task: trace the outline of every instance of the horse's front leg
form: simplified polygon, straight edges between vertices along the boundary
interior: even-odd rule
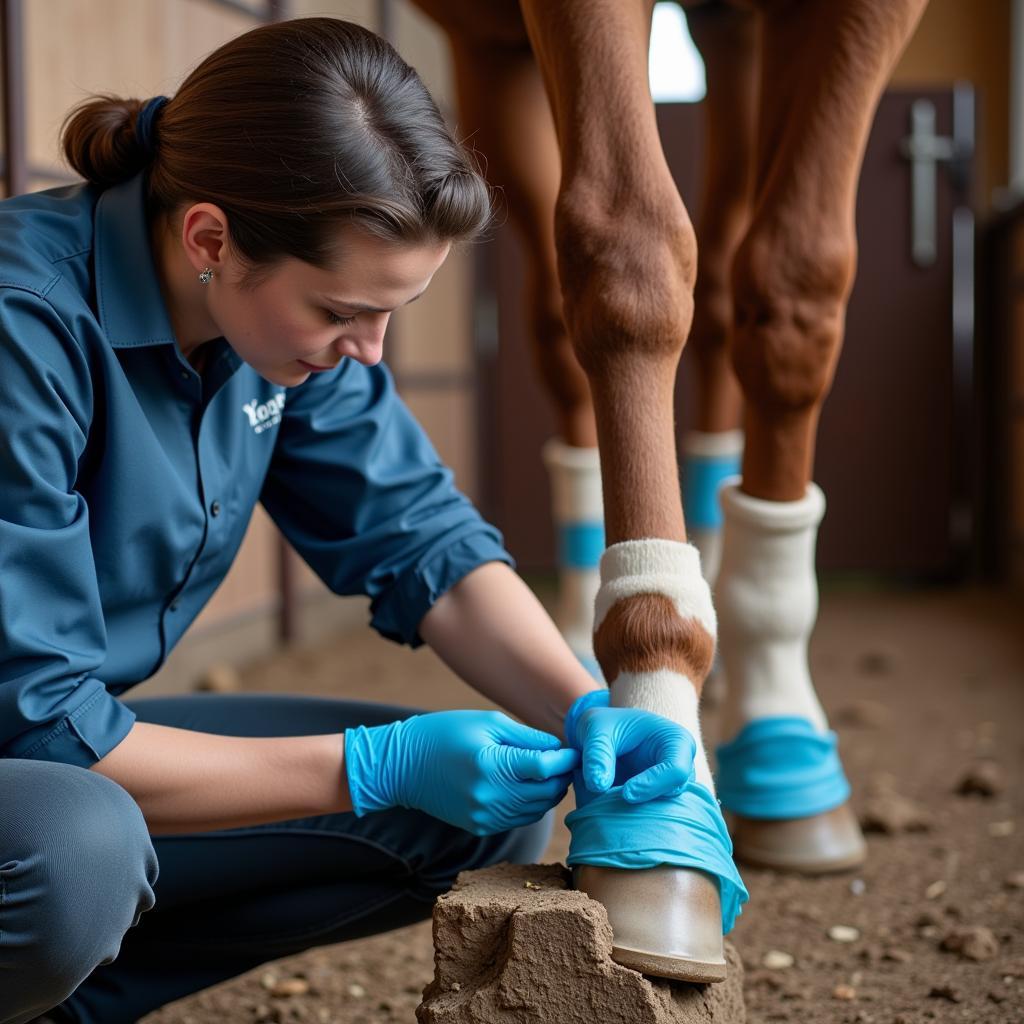
[[[579,807],[568,820],[574,836],[569,862],[580,866],[578,884],[605,903],[614,930],[616,958],[649,973],[697,981],[721,980],[725,971],[721,937],[731,926],[744,892],[735,871],[700,736],[697,700],[714,651],[716,621],[696,549],[686,543],[674,436],[673,393],[678,361],[691,324],[697,252],[694,232],[663,157],[647,82],[647,58],[651,5],[599,0],[585,4],[552,4],[542,0],[523,0],[523,12],[554,111],[563,168],[555,225],[566,324],[593,395],[601,462],[607,539],[596,606],[595,650],[612,692],[612,703],[646,708],[675,719],[693,735],[697,747],[694,780],[678,800],[655,801],[651,806],[625,804],[617,787]]]
[[[806,649],[818,610],[813,548],[826,501],[811,479],[816,424],[837,363],[855,264],[854,205],[859,170],[874,110],[892,67],[924,7],[925,0],[849,0],[831,5],[810,1],[765,6],[756,213],[734,264],[735,315],[734,362],[744,395],[746,440],[741,484],[722,490],[725,523],[721,569],[716,587],[723,659],[729,683],[724,734],[731,740],[718,751],[718,778],[721,803],[736,816],[733,833],[738,858],[772,867],[818,872],[848,868],[864,859],[864,843],[847,801],[849,790],[827,720],[811,680]]]

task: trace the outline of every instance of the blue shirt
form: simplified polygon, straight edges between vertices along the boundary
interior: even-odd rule
[[[223,338],[208,343],[213,351],[202,376],[179,354],[151,258],[141,176],[104,191],[82,183],[0,201],[0,756],[53,760],[89,767],[123,740],[135,717],[117,696],[154,673],[225,576],[238,550],[255,504],[260,500],[287,538],[334,593],[369,595],[373,626],[386,637],[417,646],[419,622],[437,598],[473,568],[487,561],[511,562],[500,535],[453,485],[452,476],[395,391],[389,371],[349,360],[290,389],[271,384],[239,359]]]

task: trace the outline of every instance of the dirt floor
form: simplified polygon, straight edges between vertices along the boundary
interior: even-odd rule
[[[732,935],[746,964],[746,997],[749,1022],[798,1021],[805,1024],[909,1024],[962,1021],[1011,1024],[1024,1023],[1024,683],[1024,603],[986,592],[903,591],[899,593],[826,587],[811,656],[813,674],[840,741],[858,812],[873,822],[867,865],[854,873],[813,880],[745,869],[751,900]],[[433,976],[430,922],[279,961],[146,1017],[147,1024],[218,1024],[253,1021],[359,1024],[412,1023],[422,988]],[[364,629],[316,650],[276,658],[242,674],[245,689],[329,694],[438,708],[489,706],[428,653],[403,650]],[[561,860],[568,850],[568,833],[559,824],[546,859]],[[713,744],[716,717],[708,714],[704,731]]]

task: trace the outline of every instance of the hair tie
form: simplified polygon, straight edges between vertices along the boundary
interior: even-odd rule
[[[167,96],[158,96],[147,101],[137,114],[135,125],[135,134],[139,144],[148,157],[152,157],[155,153],[156,145],[156,120],[163,108],[169,101]]]

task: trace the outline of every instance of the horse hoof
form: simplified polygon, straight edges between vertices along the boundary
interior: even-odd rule
[[[637,870],[582,865],[573,868],[574,886],[605,906],[613,934],[612,958],[618,963],[642,973],[668,979],[702,984],[723,981],[727,975],[722,932],[722,916],[718,884],[712,876],[698,870],[665,865]]]
[[[731,814],[728,819],[733,842],[735,859],[747,865],[814,875],[847,870],[862,865],[866,856],[866,845],[857,820],[848,801],[830,810],[803,818],[787,819],[753,819]]]

